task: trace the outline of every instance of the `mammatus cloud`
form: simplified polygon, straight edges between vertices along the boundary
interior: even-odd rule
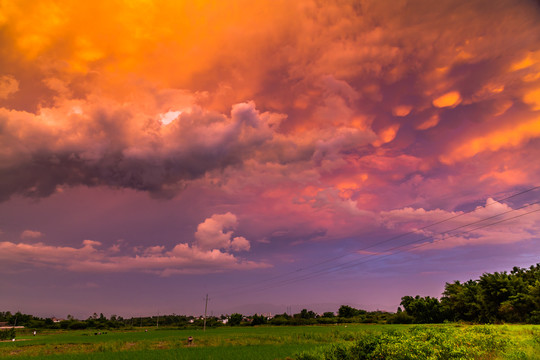
[[[4,76],[0,76],[0,99],[8,99],[10,95],[18,91],[19,87],[19,84],[17,80],[12,76],[6,75],[2,75]]]
[[[539,16],[537,4],[528,0],[494,2],[486,0],[449,2],[409,1],[389,6],[387,1],[248,1],[241,0],[218,4],[214,1],[150,3],[146,2],[96,1],[89,4],[45,1],[1,3],[0,96],[0,202],[16,195],[46,198],[63,187],[98,186],[135,189],[159,197],[173,197],[192,184],[215,189],[228,196],[250,200],[244,211],[269,218],[292,232],[303,227],[314,238],[337,238],[355,233],[377,213],[420,201],[434,203],[441,192],[494,194],[511,186],[530,186],[540,182],[538,114],[540,81]],[[229,230],[217,230],[200,245],[208,248],[213,241],[224,248],[247,249],[246,243],[227,235]],[[294,227],[282,225],[296,220]]]
[[[250,242],[243,237],[230,238],[232,232],[222,233],[223,228],[229,228],[237,226],[237,220],[235,215],[231,213],[220,215],[214,215],[200,224],[195,235],[196,240],[193,244],[183,243],[177,243],[171,250],[166,250],[164,246],[156,246],[129,248],[125,248],[123,244],[116,244],[107,248],[103,247],[100,241],[84,240],[81,247],[48,245],[42,242],[34,243],[18,243],[6,241],[0,242],[0,262],[5,266],[20,264],[80,272],[145,272],[167,276],[175,274],[201,274],[237,270],[246,270],[270,267],[268,263],[251,261],[236,257],[232,252],[243,251],[249,251]],[[40,236],[40,232],[28,231],[23,232],[22,238],[35,238]]]

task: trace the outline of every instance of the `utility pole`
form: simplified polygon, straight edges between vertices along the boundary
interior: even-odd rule
[[[208,294],[206,294],[205,307],[204,317],[203,330],[204,332],[206,329],[206,324],[207,310],[208,298]]]

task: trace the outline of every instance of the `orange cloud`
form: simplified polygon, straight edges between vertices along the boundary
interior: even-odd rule
[[[19,82],[12,76],[6,75],[2,75],[4,76],[0,76],[0,99],[6,99],[12,94],[18,91],[19,87]]]
[[[472,138],[454,149],[447,154],[440,156],[440,161],[446,164],[451,164],[464,159],[472,157],[479,153],[486,151],[497,151],[503,148],[507,148],[516,147],[533,138],[540,137],[540,118],[535,118],[531,120],[523,122],[513,127],[509,127],[505,129],[497,129],[492,131],[485,135]]]
[[[433,105],[438,108],[453,107],[457,106],[462,100],[460,93],[457,91],[452,91],[445,94],[444,94],[433,100]]]
[[[380,131],[378,135],[379,137],[375,142],[374,140],[373,145],[377,147],[390,142],[395,139],[395,138],[400,127],[400,125],[398,124],[394,124],[392,125],[387,127]]]
[[[532,110],[540,110],[540,88],[539,88],[528,91],[525,95],[524,94],[523,101],[528,104],[531,105]]]
[[[412,106],[408,105],[401,105],[394,107],[392,110],[393,115],[399,117],[404,117],[410,114],[413,108]]]
[[[417,129],[420,130],[426,130],[436,126],[439,123],[440,119],[438,115],[436,114],[435,114],[417,126]]]

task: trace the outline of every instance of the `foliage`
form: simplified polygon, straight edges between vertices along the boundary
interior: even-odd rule
[[[446,283],[441,301],[435,298],[415,296],[417,297],[406,296],[402,297],[401,305],[405,308],[406,314],[413,318],[413,323],[439,323],[445,321],[462,321],[478,323],[540,323],[540,263],[527,269],[515,267],[510,273],[485,273],[477,280],[470,280],[464,283],[457,281],[450,283]],[[403,315],[397,314],[393,321],[406,320]]]
[[[489,326],[453,325],[417,325],[413,327],[400,325],[347,324],[328,326],[293,326],[221,327],[210,329],[204,332],[200,329],[147,329],[102,331],[92,330],[71,331],[59,330],[41,330],[34,337],[31,330],[17,330],[17,341],[0,342],[0,359],[34,360],[147,359],[224,359],[258,359],[263,360],[296,358],[309,359],[324,359],[324,355],[333,349],[332,356],[325,359],[358,359],[377,354],[387,359],[401,359],[393,353],[401,350],[405,354],[416,354],[416,359],[514,359],[540,360],[540,328],[535,325],[493,325]],[[188,336],[193,336],[193,344],[188,346]]]
[[[229,320],[229,324],[232,326],[240,325],[241,321],[242,323],[243,315],[238,313],[235,313],[231,315]]]
[[[366,313],[366,311],[356,309],[346,305],[342,305],[338,310],[338,316],[340,317],[347,318],[351,318]]]
[[[462,283],[458,281],[446,283],[442,298],[402,296],[401,303],[405,311],[399,308],[396,314],[383,311],[366,311],[343,304],[338,310],[336,317],[333,312],[326,312],[321,316],[310,310],[304,309],[292,316],[286,313],[275,315],[272,319],[256,314],[247,318],[245,323],[243,314],[232,314],[229,320],[231,327],[243,324],[260,325],[301,325],[359,323],[419,324],[463,321],[473,323],[523,323],[540,324],[540,263],[527,269],[514,267],[510,273],[485,273],[477,280],[472,280]],[[85,320],[79,320],[70,315],[64,320],[56,320],[52,318],[41,318],[19,312],[13,314],[9,311],[0,313],[0,322],[5,322],[10,326],[21,326],[34,329],[53,329],[76,330],[88,329],[109,330],[123,328],[150,327],[203,328],[203,318],[176,314],[125,319],[120,316],[112,315],[108,319],[102,314],[95,313]],[[223,326],[223,322],[216,317],[208,317],[205,327],[212,328]]]
[[[267,317],[263,315],[259,315],[255,314],[254,316],[253,314],[251,325],[260,325],[265,324],[268,322]]]
[[[11,329],[0,330],[0,340],[8,340],[15,339],[16,335],[16,332],[14,328],[9,328]]]
[[[510,342],[509,338],[493,328],[483,327],[461,329],[450,327],[416,327],[403,331],[387,331],[379,333],[370,333],[362,334],[359,339],[352,343],[344,343],[333,345],[317,352],[302,353],[297,356],[296,360],[320,360],[385,359],[407,360],[418,359],[422,360],[449,359],[469,359],[488,358],[504,351]]]
[[[444,310],[441,305],[438,299],[427,296],[428,297],[421,297],[417,295],[416,297],[406,296],[402,298],[401,304],[404,308],[407,314],[414,318],[415,323],[441,323],[445,318]]]

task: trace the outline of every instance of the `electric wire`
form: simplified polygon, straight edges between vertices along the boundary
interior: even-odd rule
[[[271,279],[266,279],[255,284],[247,285],[242,288],[250,287],[255,288],[248,292],[257,292],[262,291],[276,287],[283,286],[293,283],[310,279],[315,277],[347,268],[357,266],[366,262],[376,260],[397,254],[398,252],[383,255],[379,254],[369,254],[366,256],[379,256],[374,258],[360,260],[356,259],[337,265],[321,269],[298,277],[294,277],[277,282],[271,283],[267,286],[258,290],[256,287],[260,286],[263,281],[267,282]],[[510,218],[505,219],[456,234],[447,236],[451,232],[490,220],[500,216],[520,210],[540,203],[540,200],[520,207],[510,210],[448,230],[415,240],[383,251],[387,252],[396,250],[424,240],[434,239],[437,236],[441,236],[445,239],[465,234],[486,227],[491,226],[536,212],[540,210],[536,210]],[[456,218],[471,213],[475,209],[451,217],[409,232],[392,237],[391,240],[403,237],[407,235],[413,234],[430,227]],[[507,197],[486,205],[484,208],[497,203],[540,188],[540,186],[538,186]],[[307,267],[300,269],[303,270],[317,266],[353,254],[350,252],[345,255],[341,255]],[[391,241],[387,239],[386,240],[370,245],[354,252],[355,253]],[[297,273],[299,270],[286,273],[272,278],[275,279],[291,275]],[[240,291],[235,293],[236,294],[245,292]],[[420,244],[421,245],[413,248],[424,246],[424,245]],[[222,295],[218,297],[228,297]],[[425,245],[432,243],[426,242]]]
[[[442,239],[437,240],[433,242],[425,242],[409,249],[387,254],[371,254],[367,256],[378,256],[372,258],[360,260],[339,265],[312,273],[301,278],[297,278],[291,279],[264,289],[265,290],[269,288],[287,285],[300,281],[308,280],[312,278],[316,277],[320,274],[324,275],[363,264],[369,262],[392,256],[402,252],[416,249],[428,245],[433,244],[438,241],[442,242],[442,241],[478,230],[484,228],[495,225],[518,218],[540,211],[540,209],[536,209],[523,214],[520,214],[510,218],[500,220],[493,223],[483,225],[473,229],[450,235]],[[423,239],[413,241],[384,251],[387,252],[402,248],[420,241],[435,238],[435,235]],[[528,205],[529,206],[540,203],[540,202],[536,202],[536,203]]]
[[[263,279],[254,283],[238,286],[234,288],[216,292],[215,296],[221,297],[221,294],[230,292],[259,286],[263,283],[265,283],[282,278],[326,264],[346,257],[353,254],[370,249],[375,247],[422,231],[429,228],[461,217],[469,214],[477,210],[475,207],[474,209],[454,215],[427,225],[420,228],[399,234],[389,238],[349,252],[300,268],[281,274]],[[503,202],[538,189],[540,189],[540,186],[535,186],[500,199],[493,199],[493,202],[485,205],[484,208]],[[480,222],[514,211],[522,209],[524,207],[520,207],[479,221],[454,228],[438,234],[439,235],[459,229]],[[417,241],[425,240],[427,238],[424,238]],[[323,269],[316,272],[324,271],[326,269]],[[536,202],[528,205],[532,205],[539,202]],[[393,250],[393,248],[387,251]],[[286,279],[282,281],[288,281]]]

